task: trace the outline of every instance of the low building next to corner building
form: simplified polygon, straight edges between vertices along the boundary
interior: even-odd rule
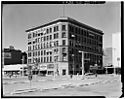
[[[17,64],[26,64],[27,62],[27,54],[25,52],[21,52],[21,50],[14,49],[13,45],[12,47],[11,45],[10,48],[4,48],[3,51],[2,55],[3,54],[2,56],[4,57],[2,57],[4,61],[3,62],[4,65],[8,65]]]
[[[93,66],[96,64],[101,67],[102,67],[103,61],[103,54],[102,50],[103,44],[103,33],[102,31],[89,26],[82,23],[78,21],[68,17],[63,17],[65,18],[60,18],[52,21],[48,23],[41,26],[36,27],[26,30],[28,42],[27,50],[28,48],[27,56],[28,54],[28,65],[35,66],[39,69],[41,73],[44,73],[50,75],[55,74],[64,75],[68,75],[72,74],[74,75],[78,74],[81,75],[82,73],[82,62],[83,62],[85,72],[87,72],[89,71],[89,67],[90,65]],[[80,51],[84,53],[83,55],[83,59],[84,61],[82,61],[82,53],[81,55]]]

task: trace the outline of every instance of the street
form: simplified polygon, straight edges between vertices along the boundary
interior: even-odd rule
[[[36,79],[34,76],[34,80],[31,82],[31,86],[26,76],[25,78],[14,78],[10,79],[4,78],[3,82],[3,88],[4,96],[103,96],[107,97],[116,98],[120,97],[122,93],[121,90],[122,85],[121,84],[120,75],[98,75],[98,77],[92,76],[88,76],[83,80],[77,78],[79,77],[75,76],[74,75],[74,79],[72,79],[64,77],[60,77],[53,79],[50,77],[41,77],[41,79],[36,77]]]

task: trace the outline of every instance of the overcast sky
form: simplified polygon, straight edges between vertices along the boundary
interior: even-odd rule
[[[2,32],[3,36],[3,47],[6,48],[12,45],[17,49],[19,49],[23,51],[26,51],[27,49],[27,35],[25,32],[27,29],[41,25],[42,25],[51,21],[63,15],[63,6],[60,4],[48,4],[50,5],[44,4],[38,5],[32,4],[34,5],[28,4],[7,4],[3,6],[2,22],[3,30]],[[103,31],[104,33],[104,38],[103,42],[104,44],[103,46],[104,48],[113,46],[112,45],[112,33],[121,32],[121,8],[120,2],[107,2],[109,3],[101,4],[96,4],[92,5],[88,4],[69,4],[65,5],[65,15],[69,17],[73,18],[83,23],[91,26],[98,29]]]

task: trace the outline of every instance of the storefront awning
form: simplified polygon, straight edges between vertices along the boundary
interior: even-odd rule
[[[18,64],[16,65],[5,65],[3,69],[3,71],[22,71],[23,68],[28,66],[25,64],[21,65],[23,64]]]

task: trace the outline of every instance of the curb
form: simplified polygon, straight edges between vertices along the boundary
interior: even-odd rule
[[[44,92],[45,91],[52,90],[56,90],[60,88],[69,88],[80,87],[85,86],[94,85],[99,83],[103,81],[96,81],[98,82],[91,83],[87,83],[75,85],[70,83],[66,84],[59,85],[58,87],[46,88],[41,89],[43,88],[38,88],[24,89],[16,90],[15,92],[11,93],[11,95],[24,93],[31,92],[33,92],[39,90]]]
[[[11,93],[11,95],[15,94],[19,94],[23,93],[32,92],[39,90],[38,88],[34,88],[30,89],[26,89],[16,90],[15,92]]]

